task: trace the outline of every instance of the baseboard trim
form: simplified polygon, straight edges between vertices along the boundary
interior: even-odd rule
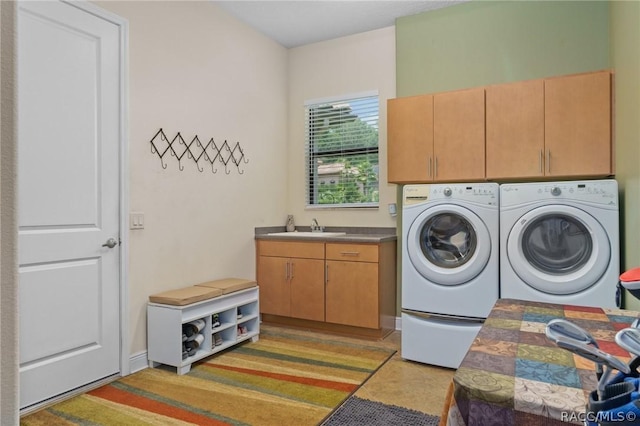
[[[401,317],[395,317],[395,330],[400,331],[402,330],[402,321]]]
[[[129,365],[130,363],[130,370],[129,370],[131,374],[135,373],[135,372],[143,370],[149,367],[149,364],[147,356],[147,351],[142,351],[137,353],[130,356]]]

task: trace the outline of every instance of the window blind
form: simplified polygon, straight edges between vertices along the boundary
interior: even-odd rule
[[[379,158],[378,154],[379,110],[379,99],[377,93],[369,93],[336,98],[305,102],[305,143],[306,193],[307,207],[377,207],[379,199]]]

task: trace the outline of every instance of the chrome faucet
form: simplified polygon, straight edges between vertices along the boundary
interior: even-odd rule
[[[324,231],[324,227],[320,226],[316,218],[314,218],[312,219],[311,228],[311,232],[322,232]]]

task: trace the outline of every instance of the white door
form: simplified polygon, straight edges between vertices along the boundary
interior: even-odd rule
[[[18,119],[19,123],[18,176],[20,368],[20,404],[23,408],[120,372],[119,192],[120,108],[120,43],[118,26],[71,4],[56,1],[36,2],[19,3],[18,30]]]

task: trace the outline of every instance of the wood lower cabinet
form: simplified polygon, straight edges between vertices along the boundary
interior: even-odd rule
[[[396,241],[366,244],[323,242],[312,243],[266,240],[257,240],[257,280],[260,287],[260,306],[263,322],[317,329],[325,331],[375,338],[383,337],[395,329],[396,299]],[[312,255],[317,256],[322,252],[322,259],[307,257]],[[300,257],[304,251],[306,258]]]
[[[379,289],[379,251],[377,245],[327,244],[326,251],[326,322],[372,328],[377,328],[381,325],[378,306],[380,298]]]
[[[261,289],[260,296],[261,313],[319,321],[324,321],[325,316],[324,307],[324,243],[289,242],[261,241],[258,249],[259,253],[257,266],[259,283]]]

